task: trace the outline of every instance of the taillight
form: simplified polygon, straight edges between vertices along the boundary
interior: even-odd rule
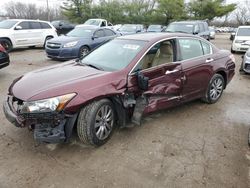
[[[233,54],[232,54],[228,57],[234,62],[235,62],[235,58]]]
[[[6,50],[0,43],[0,51],[5,52],[6,52]]]

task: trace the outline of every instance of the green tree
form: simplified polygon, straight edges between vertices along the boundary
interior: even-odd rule
[[[210,21],[214,19],[216,17],[221,17],[226,15],[236,9],[236,4],[226,4],[228,5],[223,4],[223,0],[196,0],[191,2],[188,5],[188,11],[192,19],[207,19]]]
[[[157,13],[157,18],[162,20],[164,17],[164,24],[169,24],[171,21],[176,20],[182,19],[186,17],[185,7],[184,0],[157,0],[158,4],[156,11],[158,14]]]

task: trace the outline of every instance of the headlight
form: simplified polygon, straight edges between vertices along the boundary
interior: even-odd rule
[[[68,48],[72,47],[76,45],[78,41],[73,41],[75,42],[70,42],[63,45],[64,48]]]
[[[235,43],[242,43],[246,41],[243,40],[235,40]]]
[[[55,111],[59,111],[63,110],[66,105],[76,94],[77,93],[73,93],[69,94],[42,100],[27,102],[25,103],[21,111],[23,113],[42,113]]]

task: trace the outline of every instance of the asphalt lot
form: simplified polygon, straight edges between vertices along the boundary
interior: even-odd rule
[[[203,104],[198,100],[176,108],[159,112],[146,117],[142,126],[127,129],[117,130],[109,142],[103,146],[98,148],[87,147],[81,144],[75,135],[70,144],[44,145],[37,145],[33,139],[33,133],[25,129],[16,128],[5,119],[2,109],[0,111],[0,188],[19,187],[53,188],[80,187],[155,187],[207,187],[244,188],[250,186],[250,151],[247,144],[247,135],[250,124],[250,102],[249,98],[250,88],[250,75],[240,75],[238,71],[242,54],[235,55],[237,65],[235,77],[224,92],[220,101],[212,105]],[[0,101],[5,100],[7,90],[13,79],[29,71],[42,67],[63,62],[53,61],[47,58],[43,49],[19,49],[10,53],[11,63],[9,67],[0,70],[1,85],[0,90]],[[229,50],[231,42],[228,34],[219,34],[212,42],[219,47]]]

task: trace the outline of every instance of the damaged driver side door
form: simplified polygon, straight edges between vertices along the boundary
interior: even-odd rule
[[[176,44],[174,39],[161,42],[153,46],[140,61],[136,66],[132,72],[128,77],[128,92],[135,95],[136,102],[133,115],[132,120],[135,124],[140,124],[143,113],[147,113],[177,105],[180,103],[181,94],[182,90],[182,82],[183,76],[182,67],[180,63],[176,62]]]

